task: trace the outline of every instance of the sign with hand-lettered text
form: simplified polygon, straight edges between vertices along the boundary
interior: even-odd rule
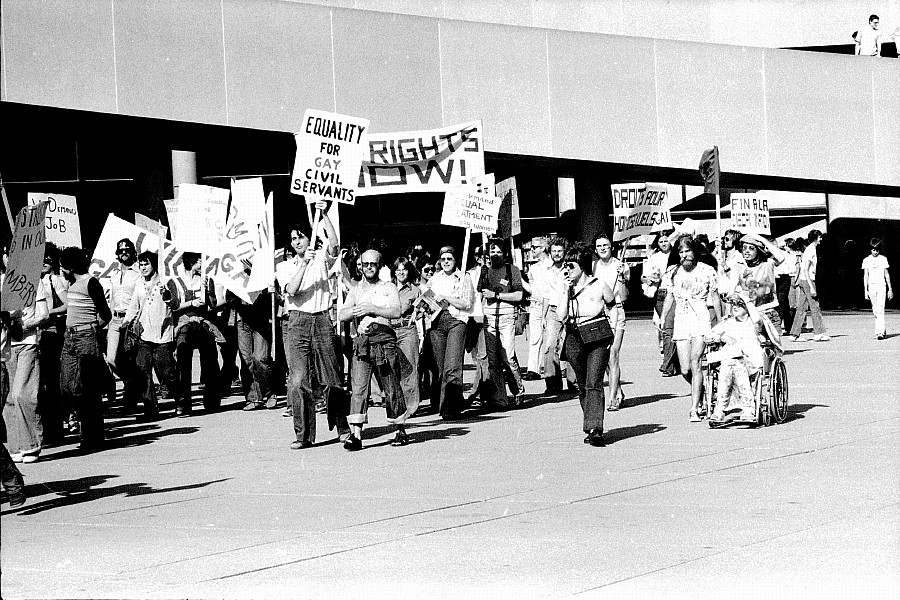
[[[415,192],[444,192],[451,188],[471,186],[473,177],[485,176],[482,124],[480,120],[437,129],[392,133],[369,133],[368,151],[360,170],[358,196]]]
[[[759,195],[750,193],[731,193],[731,227],[745,234],[749,233],[771,235],[769,212],[768,199]]]
[[[159,246],[159,239],[157,235],[110,213],[95,248],[88,271],[92,275],[102,279],[110,277],[112,272],[119,267],[116,254],[116,246],[119,241],[126,238],[134,243],[137,255],[145,251],[158,252]]]
[[[221,240],[227,217],[229,190],[210,186],[184,183],[180,185],[177,201],[177,225],[174,229],[174,239],[181,250],[202,253],[215,252]]]
[[[47,241],[52,242],[60,248],[69,247],[81,247],[82,242],[79,215],[75,196],[59,194],[28,193],[28,205],[34,205],[42,201],[48,202],[45,220]]]
[[[491,195],[481,194],[466,188],[454,189],[446,191],[440,224],[469,228],[473,231],[492,234],[498,229],[498,215],[501,203],[501,199]]]
[[[647,234],[667,228],[671,223],[671,217],[669,211],[668,188],[665,184],[643,183],[633,183],[631,184],[615,184],[611,185],[613,203],[614,241],[618,241],[635,236]]]
[[[303,118],[301,129],[295,136],[297,150],[291,180],[291,193],[303,195],[309,204],[322,200],[350,204],[354,203],[357,192],[359,171],[366,146],[369,123],[367,119],[312,109],[307,109]]]
[[[49,202],[41,201],[34,205],[23,207],[15,217],[15,228],[10,246],[7,269],[4,279],[0,304],[1,310],[11,312],[33,306],[36,301],[45,249],[46,236],[45,219]]]

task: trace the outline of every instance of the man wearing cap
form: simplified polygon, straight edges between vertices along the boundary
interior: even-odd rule
[[[333,293],[328,274],[340,254],[336,232],[327,214],[326,203],[319,203],[316,208],[322,212],[321,222],[327,237],[327,246],[319,251],[311,246],[309,237],[296,226],[290,230],[291,245],[297,253],[294,258],[280,264],[276,274],[276,279],[284,294],[288,318],[288,332],[285,337],[286,353],[290,361],[289,370],[288,401],[292,408],[296,440],[290,444],[292,449],[304,449],[314,445],[316,434],[316,414],[312,383],[325,387],[325,396],[331,412],[337,414],[334,422],[338,430],[339,438],[343,441],[351,435],[345,411],[335,411],[333,407],[346,404],[346,393],[342,386],[343,370],[334,342],[334,327],[328,312],[332,309]]]
[[[122,321],[129,306],[137,284],[143,280],[137,265],[137,255],[134,243],[128,237],[117,241],[116,248],[117,266],[110,275],[111,286],[110,303],[112,318],[109,324],[107,339],[106,362],[123,382],[123,404],[126,409],[132,409],[137,406],[136,373],[135,355],[126,355],[122,346],[123,340],[120,333]]]

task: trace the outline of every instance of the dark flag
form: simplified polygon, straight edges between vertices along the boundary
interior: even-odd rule
[[[519,206],[515,178],[511,177],[495,185],[495,195],[502,200],[498,213],[498,237],[505,239],[510,238],[521,233],[521,222],[519,214]]]
[[[704,189],[705,193],[719,194],[720,186],[720,175],[719,154],[718,147],[714,146],[712,149],[708,149],[703,152],[699,166],[700,173],[704,183]]]

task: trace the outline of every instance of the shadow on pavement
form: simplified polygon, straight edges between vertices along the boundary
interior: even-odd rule
[[[144,483],[137,483],[101,488],[95,487],[103,484],[108,480],[117,477],[117,475],[99,475],[70,480],[64,480],[26,486],[26,493],[29,499],[29,503],[20,509],[4,512],[8,514],[14,512],[19,515],[31,515],[53,509],[115,496],[129,497],[172,492],[202,488],[212,484],[226,481],[231,478],[220,479],[199,483],[158,489],[150,487]],[[53,492],[55,497],[34,504],[30,503],[30,499]]]
[[[788,404],[788,411],[785,422],[805,418],[805,413],[811,409],[821,407],[829,409],[830,405],[816,404]]]
[[[663,393],[645,396],[641,396],[632,398],[627,398],[621,407],[623,409],[627,409],[668,399],[680,397],[678,394]]]
[[[412,444],[441,440],[467,435],[469,432],[469,427],[450,427],[438,429],[429,429],[417,430],[414,428],[407,427],[407,431],[409,438],[409,443]],[[364,430],[363,437],[364,448],[372,448],[390,445],[394,438],[393,434],[394,428],[382,427],[369,430]],[[366,444],[366,431],[372,432],[373,431],[382,430],[381,435],[388,433],[384,440],[374,444]]]
[[[132,447],[145,445],[167,436],[193,434],[200,430],[196,427],[177,427],[170,429],[163,429],[158,425],[150,424],[140,427],[146,431],[130,436],[131,431],[126,431],[124,435],[117,434],[118,428],[109,430],[105,443],[96,448],[84,449],[76,447],[53,453],[41,455],[41,462],[91,454],[111,449]]]
[[[607,445],[630,438],[645,435],[657,433],[666,429],[664,425],[652,423],[653,424],[643,424],[613,429],[604,432],[603,437],[604,443]]]

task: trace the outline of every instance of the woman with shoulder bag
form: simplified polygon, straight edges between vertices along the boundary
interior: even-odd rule
[[[615,303],[614,293],[604,282],[592,276],[593,249],[584,243],[577,243],[565,253],[563,272],[567,286],[557,303],[559,317],[566,325],[566,337],[563,354],[575,372],[583,414],[583,429],[587,436],[583,441],[593,446],[603,446],[604,396],[602,384],[610,353],[610,346],[614,337],[608,318],[608,312]]]

